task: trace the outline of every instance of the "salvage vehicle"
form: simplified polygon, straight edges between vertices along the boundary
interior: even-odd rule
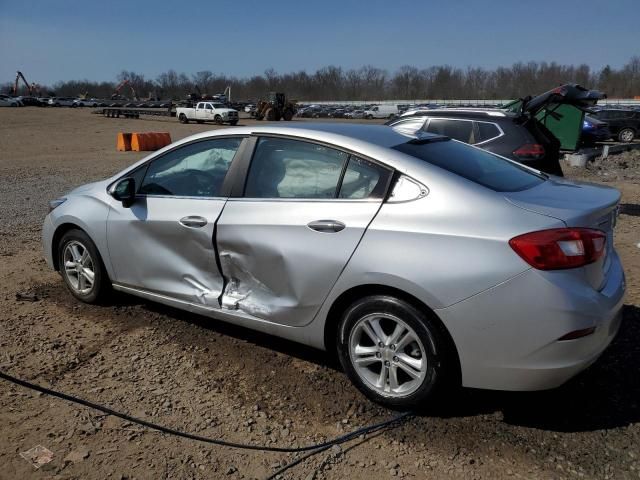
[[[176,108],[176,116],[180,122],[185,124],[192,120],[196,121],[197,123],[214,122],[219,125],[227,123],[233,126],[237,124],[239,119],[237,110],[226,108],[222,103],[208,102],[198,102],[195,107],[180,107]]]
[[[53,98],[49,98],[48,103],[49,106],[57,107],[61,107],[65,106],[68,107],[72,107],[74,106],[75,98],[71,97],[51,97]]]
[[[637,137],[640,132],[640,111],[628,108],[599,107],[593,111],[592,115],[599,120],[607,122],[612,137],[621,142],[630,143]]]
[[[405,134],[381,125],[321,123],[292,126],[257,126],[220,129],[188,137],[153,153],[110,178],[80,187],[51,203],[43,227],[43,243],[47,264],[59,272],[72,295],[82,302],[102,302],[112,289],[316,347],[337,356],[352,382],[368,397],[391,408],[410,408],[424,404],[458,386],[506,390],[536,390],[557,387],[594,362],[616,335],[620,323],[626,279],[612,240],[620,195],[616,189],[549,176],[491,153],[444,136],[424,133]]]
[[[406,112],[399,117],[389,121],[385,124],[409,132],[418,130],[445,135],[460,141],[471,144],[547,173],[560,176],[564,175],[560,165],[561,149],[573,150],[578,149],[584,113],[600,99],[606,96],[600,92],[586,89],[577,85],[567,84],[535,97],[528,97],[512,103],[501,109],[491,108],[445,108],[430,110],[415,110]],[[566,109],[559,113],[558,108]]]
[[[0,107],[18,107],[23,106],[19,99],[5,94],[0,94]]]

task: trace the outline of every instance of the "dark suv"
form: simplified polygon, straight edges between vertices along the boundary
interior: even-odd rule
[[[591,115],[598,119],[607,123],[613,137],[621,142],[630,142],[640,134],[640,111],[628,108],[597,107]]]
[[[550,174],[563,176],[559,160],[561,143],[556,137],[538,118],[547,108],[553,116],[555,106],[565,104],[572,105],[582,110],[593,105],[597,100],[605,96],[599,92],[587,90],[577,85],[564,85],[536,97],[528,97],[514,103],[515,107],[501,109],[493,108],[447,108],[432,110],[417,110],[409,111],[385,123],[396,129],[414,132],[421,129],[428,132],[440,134],[468,143]],[[581,121],[575,125],[577,139],[582,125]]]

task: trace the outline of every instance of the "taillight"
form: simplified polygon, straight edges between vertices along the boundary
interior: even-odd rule
[[[545,150],[543,145],[539,144],[524,144],[512,153],[519,158],[526,159],[539,159],[545,156]]]
[[[509,241],[511,248],[523,259],[534,268],[542,270],[552,270],[573,268],[580,267],[595,262],[604,254],[606,241],[606,234],[599,230],[584,228],[560,228],[533,232],[515,237]]]

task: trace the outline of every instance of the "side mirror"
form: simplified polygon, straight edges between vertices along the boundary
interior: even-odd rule
[[[124,208],[129,208],[135,201],[136,187],[134,178],[127,177],[118,181],[114,186],[111,194],[114,199],[121,201]]]

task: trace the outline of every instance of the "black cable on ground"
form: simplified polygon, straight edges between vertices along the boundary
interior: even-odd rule
[[[52,396],[94,409],[113,416],[156,430],[172,435],[215,445],[239,449],[272,452],[290,453],[315,451],[311,454],[320,453],[334,445],[340,444],[367,433],[379,430],[406,419],[414,414],[407,412],[396,416],[388,420],[364,427],[322,443],[300,447],[273,447],[236,443],[192,434],[152,423],[145,420],[136,418],[95,403],[25,381],[0,371],[0,378],[9,382]],[[301,462],[310,455],[297,459],[291,466]]]

